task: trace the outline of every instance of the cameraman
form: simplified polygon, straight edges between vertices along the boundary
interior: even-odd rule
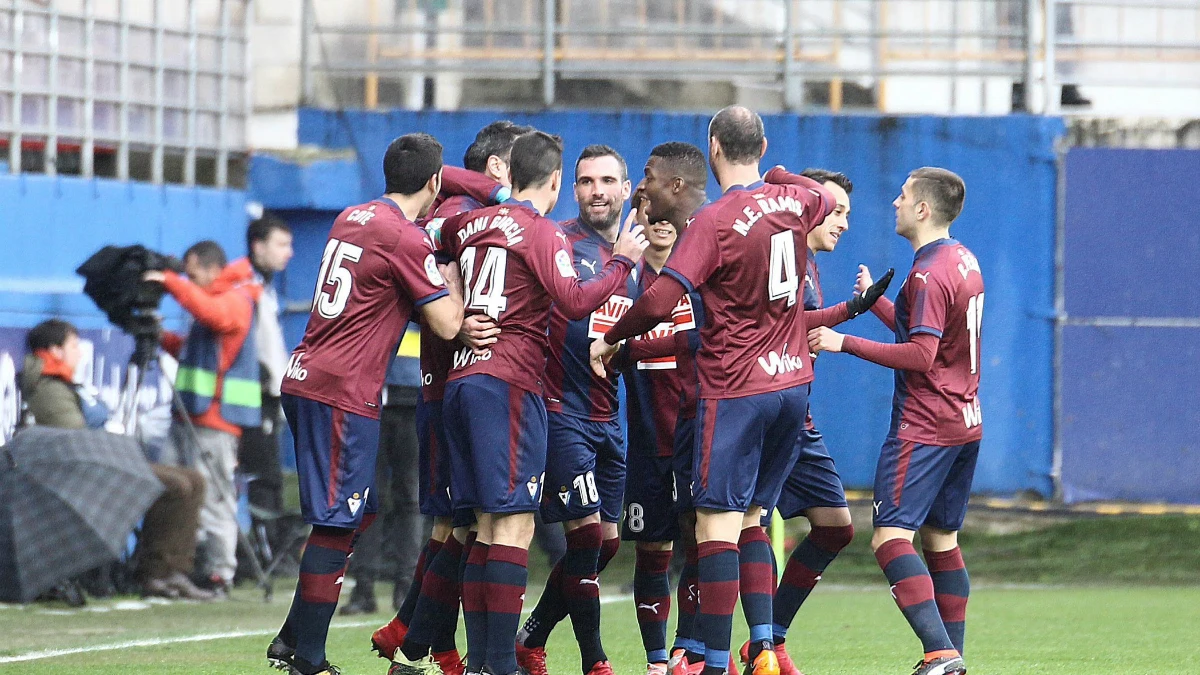
[[[144,595],[199,600],[212,600],[214,595],[193,585],[188,576],[193,570],[197,526],[205,489],[203,476],[193,469],[151,464],[151,470],[166,489],[145,514],[138,549],[137,571]],[[101,428],[108,419],[109,411],[74,382],[74,374],[80,359],[79,337],[76,327],[60,319],[49,319],[31,329],[26,338],[28,351],[21,380],[21,390],[35,424],[66,429]]]
[[[186,464],[195,464],[204,475],[208,488],[201,514],[198,537],[210,559],[206,583],[220,594],[226,594],[235,574],[238,531],[236,493],[233,482],[242,427],[258,427],[261,422],[261,393],[255,333],[256,306],[263,290],[262,280],[254,271],[249,260],[244,258],[227,265],[223,249],[214,241],[202,241],[187,249],[183,259],[186,278],[170,270],[145,272],[144,280],[159,282],[195,320],[186,338],[164,331],[161,345],[180,360],[175,388],[190,419],[190,424],[176,417],[171,424],[167,451]]]

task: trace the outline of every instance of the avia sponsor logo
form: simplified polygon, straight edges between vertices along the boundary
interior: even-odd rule
[[[500,212],[493,216],[483,216],[473,219],[464,227],[457,232],[459,243],[463,244],[469,237],[485,230],[492,229],[501,231],[506,238],[507,247],[523,241],[523,235],[524,227],[516,222],[512,216],[508,215],[508,209],[501,209],[502,213]]]
[[[751,228],[766,215],[779,212],[791,212],[798,216],[803,215],[804,204],[790,195],[781,195],[773,197],[765,197],[760,194],[752,195],[759,207],[757,211],[749,206],[743,208],[744,219],[736,219],[733,225],[733,229],[743,236],[747,236]]]
[[[964,419],[966,428],[969,429],[982,425],[982,412],[979,399],[970,402],[962,408],[962,412]]]
[[[292,354],[287,365],[285,373],[285,377],[291,379],[299,381],[304,381],[308,375],[308,371],[301,366],[301,361],[305,353],[301,352]]]
[[[759,356],[758,363],[769,377],[774,377],[778,374],[785,374],[803,370],[806,364],[802,355],[797,356],[788,354],[786,342],[780,352],[770,351],[765,357]]]
[[[453,353],[452,362],[452,369],[457,370],[465,368],[479,362],[490,360],[493,352],[489,350],[482,355],[475,354],[470,348],[465,347]]]
[[[637,362],[636,367],[639,370],[666,370],[676,368],[676,360],[674,355],[645,359]],[[651,340],[665,338],[672,336],[674,332],[674,327],[672,323],[662,322],[646,333],[634,339],[641,340]]]
[[[629,298],[619,295],[613,295],[599,308],[590,315],[588,327],[588,337],[593,340],[604,336],[630,308],[634,302]]]
[[[676,305],[672,310],[671,315],[674,331],[680,331],[691,330],[697,328],[695,313],[691,298],[689,294],[684,294]]]

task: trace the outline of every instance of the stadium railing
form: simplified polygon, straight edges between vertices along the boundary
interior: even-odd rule
[[[442,74],[491,79],[540,80],[542,105],[556,104],[556,83],[564,79],[737,80],[781,91],[785,110],[801,106],[805,81],[828,83],[828,106],[835,112],[843,107],[843,85],[849,82],[874,89],[873,106],[886,112],[888,78],[920,76],[949,79],[998,77],[1040,85],[1036,109],[1056,113],[1058,83],[1200,87],[1200,4],[1186,0],[724,0],[397,0],[357,0],[332,6],[305,0],[302,89],[306,103],[332,105],[317,92],[320,78],[361,80],[361,106],[377,108],[382,82]]]

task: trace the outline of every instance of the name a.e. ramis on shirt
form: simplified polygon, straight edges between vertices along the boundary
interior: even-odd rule
[[[505,235],[507,246],[513,246],[523,240],[524,227],[516,222],[510,215],[508,208],[501,208],[492,216],[481,216],[472,220],[465,226],[457,232],[459,244],[465,243],[466,239],[473,235],[488,229],[498,229]]]
[[[790,195],[766,196],[759,194],[750,195],[755,199],[758,206],[758,211],[750,206],[743,207],[742,214],[746,217],[736,219],[731,227],[742,236],[747,236],[754,224],[767,215],[779,212],[791,212],[798,216],[803,216],[804,203]]]

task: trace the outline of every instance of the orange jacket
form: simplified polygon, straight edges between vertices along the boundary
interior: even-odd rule
[[[182,307],[198,321],[218,335],[220,346],[219,368],[215,395],[211,406],[204,414],[192,416],[193,424],[241,436],[241,428],[225,421],[220,414],[220,394],[225,373],[231,366],[247,337],[251,326],[256,302],[261,295],[263,288],[248,259],[242,258],[227,265],[214,282],[205,288],[201,288],[185,277],[169,270],[165,272],[164,286]],[[179,357],[186,339],[177,333],[163,332],[162,346],[174,356]]]

